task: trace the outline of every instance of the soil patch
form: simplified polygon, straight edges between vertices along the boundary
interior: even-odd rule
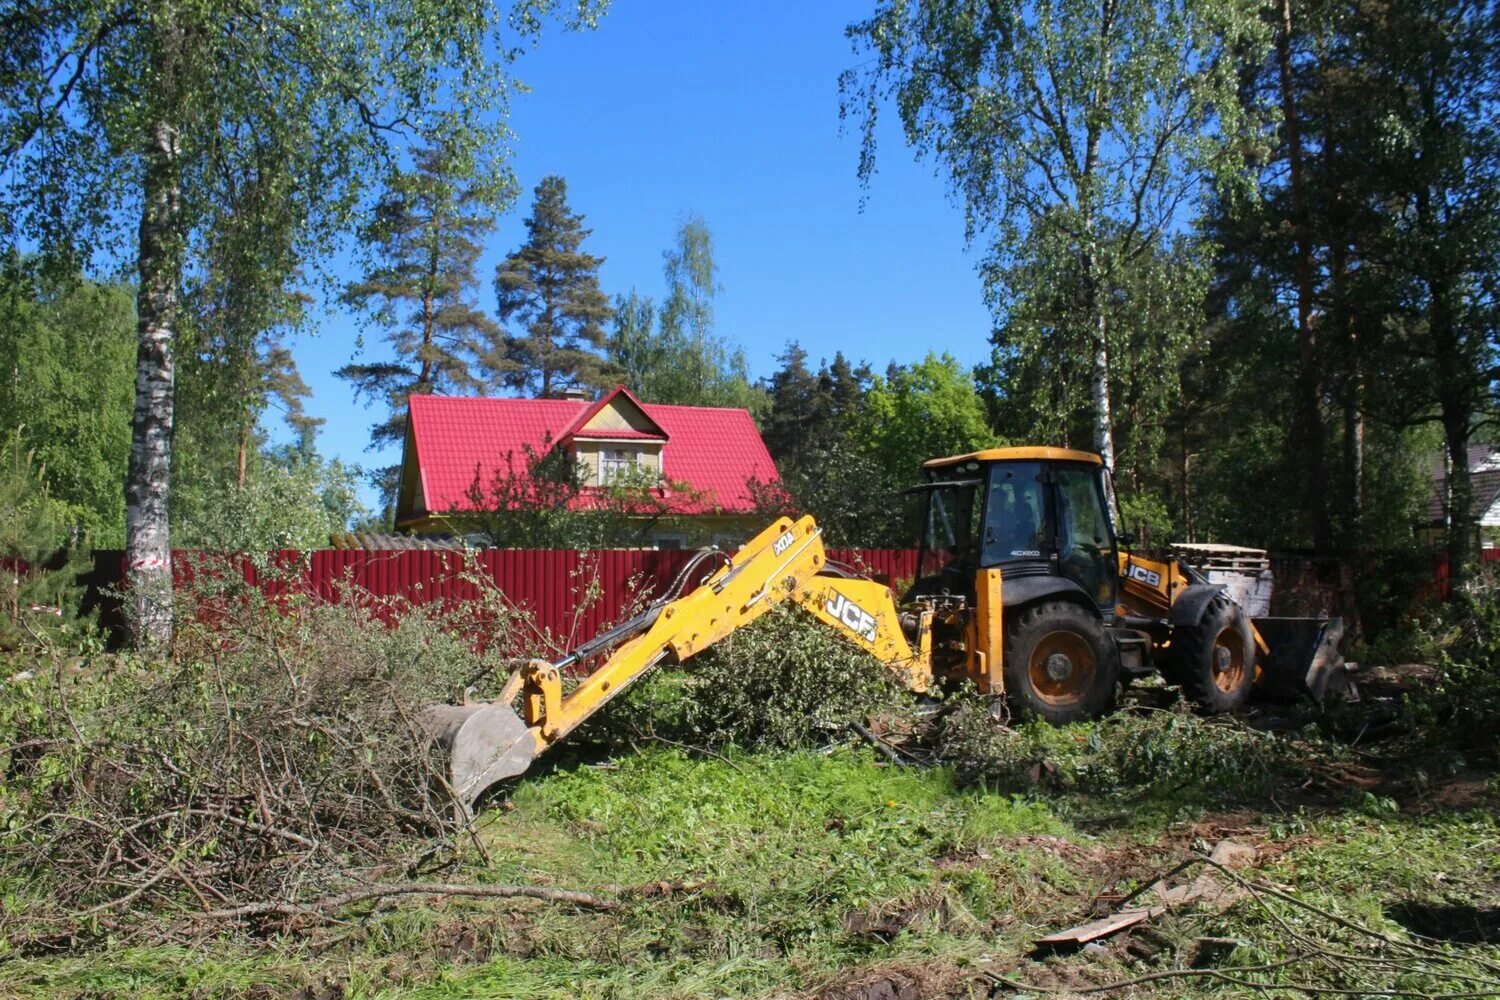
[[[814,1000],[945,1000],[969,995],[967,987],[970,977],[951,967],[944,965],[903,965],[859,971],[825,987],[814,995]]]
[[[1413,933],[1427,938],[1463,944],[1485,944],[1500,943],[1500,906],[1477,907],[1473,905],[1416,901],[1407,901],[1386,909],[1386,916]]]

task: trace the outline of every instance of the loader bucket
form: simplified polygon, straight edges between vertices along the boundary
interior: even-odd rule
[[[470,811],[480,796],[498,782],[525,772],[536,755],[537,747],[533,733],[507,704],[499,702],[476,702],[461,705],[439,704],[427,706],[423,713],[423,723],[435,743],[447,750],[449,781],[454,793],[465,810]]]
[[[1261,658],[1254,691],[1260,697],[1285,700],[1307,693],[1320,703],[1325,695],[1347,684],[1343,659],[1338,647],[1343,634],[1342,618],[1310,618],[1260,617],[1251,620],[1269,648],[1269,654]]]

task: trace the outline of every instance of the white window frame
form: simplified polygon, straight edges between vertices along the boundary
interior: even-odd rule
[[[598,486],[612,485],[622,474],[640,465],[641,450],[637,448],[611,447],[600,449],[598,459]]]

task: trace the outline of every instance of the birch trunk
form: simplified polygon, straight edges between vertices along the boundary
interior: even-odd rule
[[[1112,421],[1109,388],[1109,359],[1107,339],[1107,320],[1101,304],[1096,301],[1095,312],[1095,323],[1091,379],[1091,391],[1094,414],[1094,446],[1107,468],[1114,469],[1115,461],[1112,433]],[[1100,297],[1096,288],[1096,300]]]
[[[181,215],[176,130],[166,122],[158,122],[152,129],[145,154],[142,215],[139,232],[138,349],[132,440],[126,484],[126,551],[130,597],[129,620],[132,641],[137,649],[159,652],[169,649],[172,636],[172,580],[169,505],[175,371],[172,344],[179,309],[178,290],[182,256]]]
[[[1093,415],[1093,446],[1107,468],[1114,470],[1115,460],[1113,441],[1110,391],[1107,317],[1104,302],[1104,279],[1092,212],[1085,212],[1084,223],[1087,243],[1085,267],[1089,282],[1088,299],[1092,313],[1090,386]]]

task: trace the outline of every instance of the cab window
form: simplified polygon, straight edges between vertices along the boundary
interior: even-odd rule
[[[961,560],[966,556],[972,561],[974,542],[977,536],[979,506],[977,502],[978,486],[971,481],[937,485],[930,489],[928,496],[926,546],[929,551],[939,554],[940,558]]]
[[[988,504],[982,538],[982,565],[991,566],[1014,560],[1033,560],[1043,558],[1049,547],[1048,541],[1046,492],[1040,462],[1003,462],[990,466]]]
[[[1057,467],[1054,476],[1057,500],[1057,543],[1060,569],[1063,575],[1075,581],[1103,607],[1114,604],[1117,569],[1112,537],[1097,469]]]

